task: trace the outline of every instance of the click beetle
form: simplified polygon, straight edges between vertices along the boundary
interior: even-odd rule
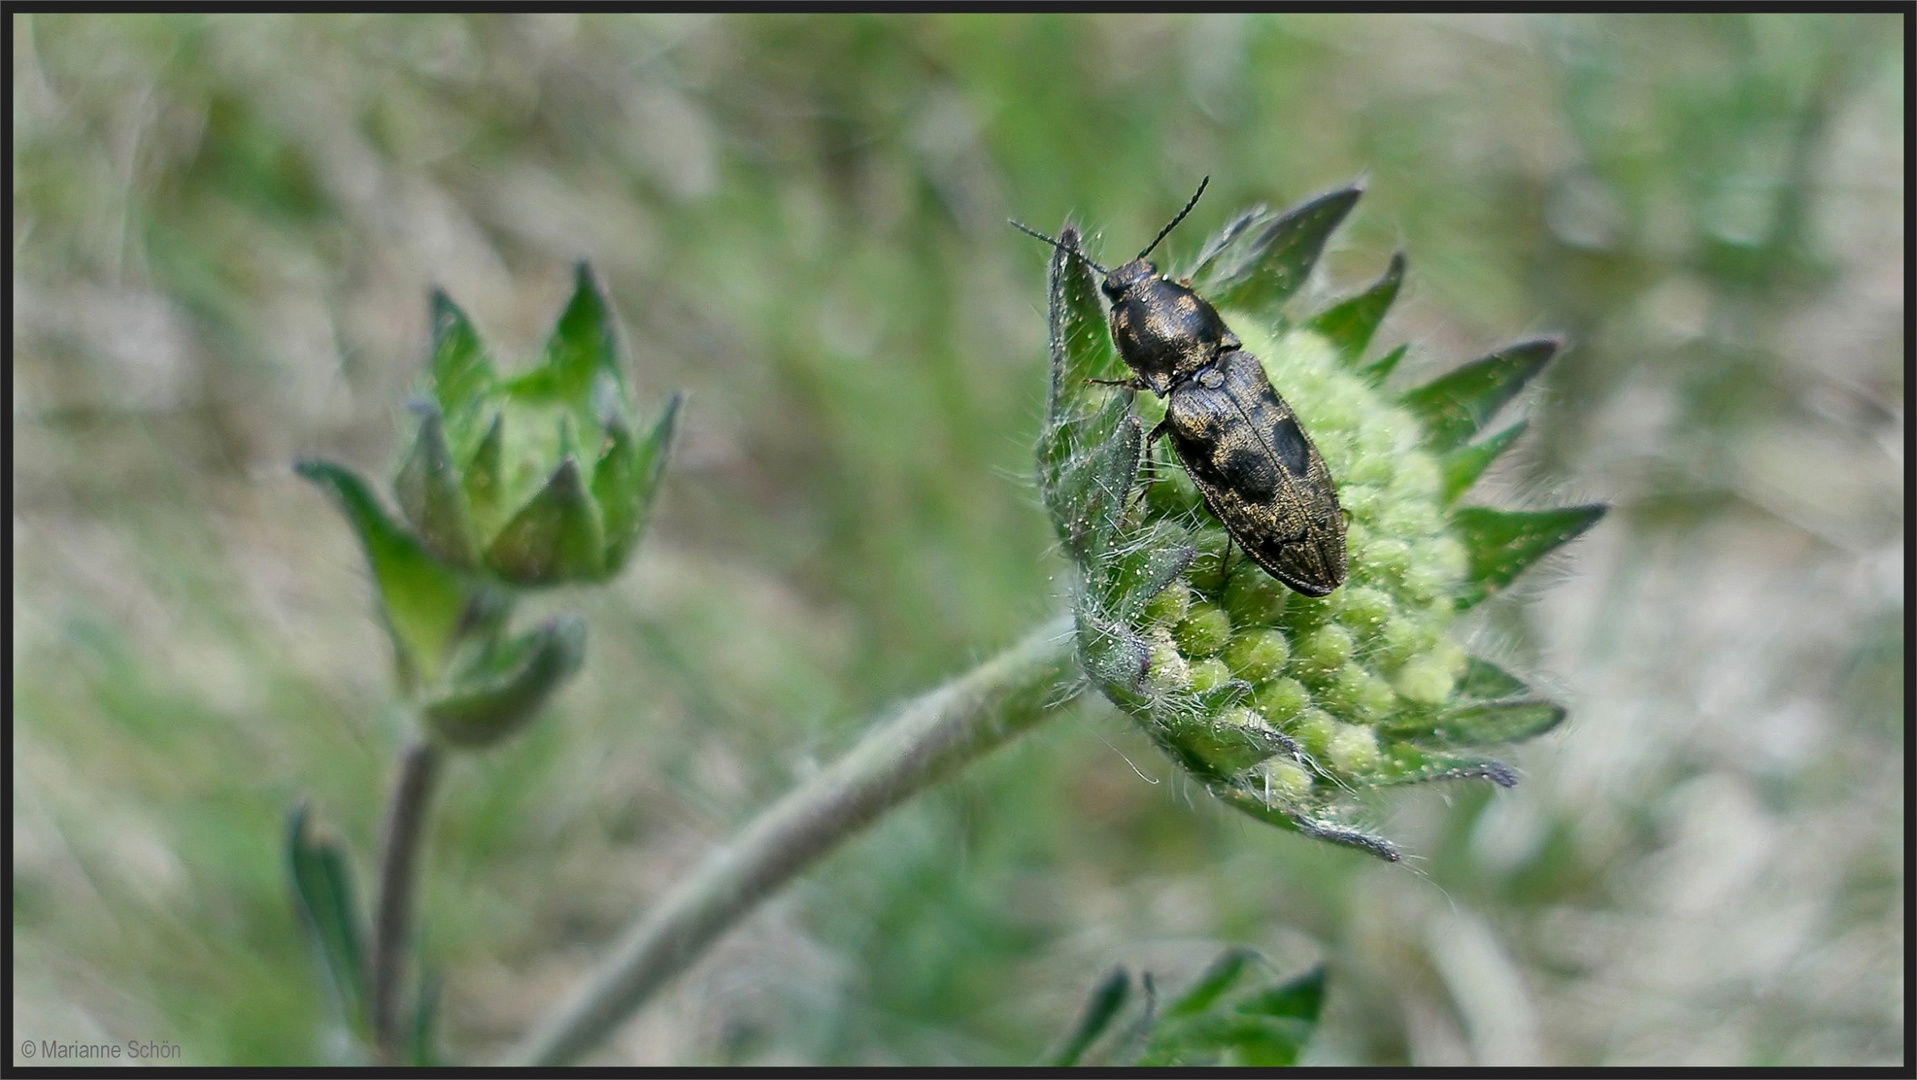
[[[1347,572],[1345,519],[1330,472],[1291,408],[1273,388],[1259,360],[1246,351],[1212,305],[1190,287],[1190,281],[1167,278],[1146,257],[1193,208],[1209,182],[1208,176],[1186,205],[1134,259],[1109,271],[1072,246],[1013,221],[1015,227],[1078,259],[1104,278],[1100,287],[1110,302],[1109,322],[1114,345],[1134,376],[1112,384],[1151,392],[1167,401],[1165,418],[1151,431],[1148,444],[1166,435],[1211,511],[1261,568],[1298,593],[1324,597],[1344,582]]]

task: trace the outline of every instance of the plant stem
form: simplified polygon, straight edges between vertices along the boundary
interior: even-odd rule
[[[399,1061],[401,1036],[398,1020],[402,959],[408,949],[426,809],[440,765],[440,751],[423,737],[410,744],[405,751],[387,817],[380,868],[371,975],[371,1024],[376,1051],[387,1063]]]
[[[608,1037],[665,983],[692,964],[711,943],[796,874],[894,806],[1054,714],[1080,687],[1069,615],[1042,626],[1014,646],[962,676],[905,704],[897,714],[868,733],[849,753],[793,790],[714,852],[623,935],[591,983],[541,1023],[509,1056],[509,1063],[549,1065],[570,1063]]]

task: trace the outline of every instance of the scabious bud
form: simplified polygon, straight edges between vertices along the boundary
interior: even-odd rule
[[[1446,636],[1457,613],[1509,584],[1523,569],[1598,520],[1600,505],[1523,513],[1452,505],[1512,438],[1507,431],[1473,444],[1472,438],[1556,350],[1551,340],[1516,345],[1402,395],[1382,388],[1404,347],[1366,365],[1363,353],[1403,280],[1401,256],[1370,289],[1295,325],[1276,312],[1304,281],[1329,235],[1359,196],[1347,188],[1275,218],[1258,209],[1241,216],[1207,247],[1193,276],[1297,415],[1330,469],[1347,520],[1347,580],[1327,596],[1312,598],[1283,587],[1234,546],[1165,442],[1151,450],[1153,484],[1139,497],[1143,424],[1156,421],[1164,406],[1150,397],[1095,384],[1129,375],[1113,346],[1095,281],[1083,263],[1060,250],[1051,265],[1052,376],[1048,420],[1037,451],[1040,488],[1076,574],[1074,593],[1081,659],[1087,674],[1171,756],[1221,798],[1256,817],[1396,859],[1393,845],[1342,822],[1343,797],[1359,787],[1468,776],[1511,782],[1509,769],[1467,750],[1533,736],[1559,723],[1565,712],[1493,665],[1470,657]],[[1069,226],[1059,237],[1065,250],[1081,242]]]
[[[584,655],[584,626],[576,617],[560,617],[516,637],[506,631],[514,596],[519,589],[607,580],[623,566],[641,538],[664,469],[681,397],[675,393],[651,425],[637,424],[609,306],[587,266],[578,265],[575,291],[534,365],[517,375],[500,376],[468,319],[442,292],[433,294],[429,396],[413,405],[418,431],[393,480],[403,525],[393,519],[365,482],[344,466],[321,461],[302,461],[297,470],[332,494],[362,538],[393,644],[399,675],[432,733],[451,746],[487,746],[522,726],[578,667]]]
[[[509,378],[497,375],[470,322],[442,292],[434,294],[431,399],[416,406],[421,418],[417,440],[394,481],[403,513],[432,553],[451,565],[479,569],[515,586],[538,586],[603,580],[617,573],[640,539],[666,462],[681,397],[673,395],[657,419],[642,432],[625,382],[624,365],[609,306],[586,264],[581,263],[574,293],[534,366]]]

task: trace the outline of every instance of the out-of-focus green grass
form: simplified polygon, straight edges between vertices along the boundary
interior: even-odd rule
[[[357,851],[363,887],[400,725],[353,540],[288,463],[314,451],[385,470],[424,350],[427,287],[444,284],[508,358],[528,355],[585,256],[611,284],[643,395],[693,391],[660,518],[633,568],[607,593],[553,596],[591,620],[588,668],[531,735],[451,769],[424,884],[424,957],[447,977],[443,1049],[484,1062],[573,987],[620,925],[757,808],[848,744],[875,711],[999,648],[1055,606],[1062,567],[1027,477],[1043,389],[1042,247],[1002,225],[1008,215],[1049,230],[1070,212],[1129,252],[1209,173],[1213,187],[1170,247],[1178,254],[1247,201],[1290,202],[1362,175],[1370,188],[1327,268],[1346,287],[1408,249],[1410,292],[1378,341],[1413,341],[1410,379],[1536,330],[1573,342],[1532,402],[1531,453],[1484,497],[1576,494],[1619,509],[1523,598],[1488,605],[1473,633],[1562,689],[1573,723],[1523,753],[1524,785],[1393,796],[1376,822],[1425,858],[1390,868],[1226,816],[1093,702],[881,824],[747,924],[605,1051],[605,1062],[1022,1063],[1065,1030],[1095,979],[1116,960],[1181,979],[1230,941],[1261,946],[1284,968],[1330,959],[1331,1003],[1312,1060],[1328,1062],[1838,1064],[1902,1060],[1902,235],[1902,24],[1892,16],[1643,16],[1610,18],[14,16],[14,1025],[20,1039],[175,1041],[189,1064],[306,1063],[337,1056],[282,882],[282,814],[302,796]]]

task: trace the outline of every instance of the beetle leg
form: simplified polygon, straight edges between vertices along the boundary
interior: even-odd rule
[[[1138,377],[1134,376],[1123,379],[1102,379],[1092,378],[1085,380],[1088,384],[1123,387],[1134,390],[1143,390],[1147,388]]]

